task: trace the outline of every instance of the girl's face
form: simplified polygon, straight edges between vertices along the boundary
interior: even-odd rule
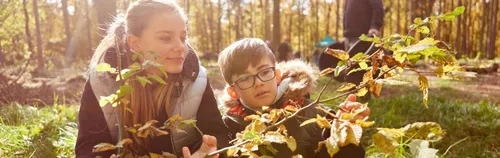
[[[151,17],[146,17],[150,18],[140,36],[128,35],[127,41],[132,51],[137,52],[141,52],[145,55],[141,60],[149,60],[161,65],[166,72],[171,73],[180,73],[182,70],[184,61],[188,51],[187,42],[187,29],[186,24],[182,17],[178,13],[170,12],[164,12],[162,13],[156,14]],[[149,73],[160,74],[157,69],[150,69]]]

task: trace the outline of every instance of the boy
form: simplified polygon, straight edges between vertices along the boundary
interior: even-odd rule
[[[276,65],[274,53],[273,54],[262,40],[254,38],[247,38],[236,42],[227,47],[220,53],[218,62],[225,81],[230,85],[227,89],[228,98],[223,103],[228,109],[223,119],[230,132],[234,139],[236,133],[243,131],[250,122],[244,120],[244,117],[255,113],[255,111],[261,111],[262,106],[268,106],[271,108],[284,108],[290,105],[304,106],[312,103],[304,97],[312,90],[315,79],[314,69],[307,64],[299,60],[294,60]],[[304,121],[308,118],[314,118],[317,114],[326,115],[321,111],[311,107],[299,114],[303,118],[294,118],[284,123],[289,135],[293,136],[297,142],[297,149],[294,153],[284,144],[273,144],[273,147],[279,151],[275,156],[284,157],[291,157],[294,155],[299,154],[305,157],[329,157],[325,150],[315,154],[318,142],[324,140],[322,137],[322,129],[315,124],[310,124],[300,127],[300,123]],[[351,144],[339,150],[333,157],[364,157],[364,148]],[[356,109],[360,107],[360,103],[355,102],[355,96],[349,96],[343,108],[352,109]],[[364,116],[370,115],[368,110],[359,115]]]

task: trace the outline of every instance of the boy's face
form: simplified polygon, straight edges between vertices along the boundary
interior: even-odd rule
[[[245,72],[241,74],[232,76],[232,80],[235,83],[231,86],[239,97],[240,101],[247,106],[254,109],[259,109],[263,106],[268,106],[272,104],[277,94],[277,83],[276,74],[274,70],[275,63],[273,63],[268,57],[263,57],[258,64],[254,65],[249,65]],[[252,86],[252,80],[254,80],[254,84]]]

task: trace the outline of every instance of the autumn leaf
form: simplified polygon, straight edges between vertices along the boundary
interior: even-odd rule
[[[264,140],[267,141],[274,143],[277,143],[281,144],[286,142],[286,138],[284,136],[277,132],[271,131],[265,134]]]
[[[322,117],[318,114],[317,115],[316,122],[320,128],[326,128],[330,129],[331,128],[331,124],[329,122],[326,118]]]
[[[405,136],[415,139],[428,140],[439,140],[441,139],[444,132],[443,131],[440,125],[434,122],[418,122],[406,125],[403,129]]]
[[[170,132],[159,129],[155,127],[150,127],[149,130],[150,128],[151,132],[153,135],[154,136],[168,135],[169,133]]]
[[[331,137],[327,139],[324,144],[325,144],[325,146],[327,149],[327,151],[330,156],[330,157],[334,157],[332,156],[335,155],[339,150],[339,146],[338,146],[336,141],[334,141]]]
[[[361,97],[361,96],[365,96],[365,95],[368,91],[369,90],[365,87],[359,90],[358,91],[356,94],[356,96]]]
[[[163,158],[176,158],[177,156],[171,153],[167,152],[162,152],[162,154]]]
[[[124,147],[122,146],[124,145],[133,143],[132,139],[128,138],[124,138],[126,139],[123,139],[119,142],[117,143],[115,147],[120,148]]]
[[[333,70],[335,69],[328,67],[330,68],[327,68],[321,71],[318,75],[319,76],[325,76],[335,71]]]
[[[197,120],[191,119],[187,120],[184,120],[179,123],[179,128],[181,128],[181,129],[186,125],[193,127],[196,126]]]
[[[423,140],[412,140],[409,144],[408,142],[408,147],[410,148],[410,152],[414,158],[438,158],[437,154],[438,150],[437,149],[429,148],[429,141]]]
[[[351,89],[357,86],[355,85],[357,84],[349,83],[343,85],[338,89],[335,91],[342,92],[343,92]]]
[[[349,59],[349,55],[346,51],[338,49],[334,49],[328,48],[325,50],[325,53],[333,56],[341,60],[347,60]]]
[[[235,155],[239,150],[239,148],[237,147],[231,147],[233,148],[229,148],[226,153],[228,157],[230,157],[235,156]]]
[[[294,138],[291,136],[290,136],[286,138],[286,141],[287,145],[292,152],[294,152],[297,148],[297,143],[295,139],[296,138]]]
[[[372,71],[367,71],[363,76],[363,78],[361,84],[368,83],[372,81],[373,81],[373,75]]]
[[[374,84],[371,84],[369,88],[370,89],[370,93],[371,91],[378,99],[380,96],[380,95],[382,88],[382,84],[375,82],[371,82]]]
[[[364,128],[371,127],[375,122],[374,121],[370,121],[356,120],[356,124],[357,124]]]
[[[383,152],[387,154],[393,154],[396,148],[398,148],[400,144],[398,143],[400,138],[404,135],[403,131],[404,130],[400,129],[379,128],[378,127],[378,132],[373,135],[372,136],[373,143]]]
[[[137,134],[135,134],[139,137],[143,137],[143,138],[147,137],[150,133],[151,132],[150,127],[154,124],[158,122],[159,121],[153,120],[149,120],[151,121],[146,122],[143,126],[139,128]]]
[[[375,82],[382,84],[393,85],[405,85],[410,84],[409,82],[405,81],[396,80],[392,79],[377,79]]]
[[[92,151],[92,152],[96,153],[94,152],[99,152],[112,150],[116,149],[115,145],[108,143],[100,143],[96,145],[95,145]]]
[[[422,90],[423,94],[423,99],[425,107],[428,108],[428,83],[429,85],[427,78],[424,76],[420,74],[417,74],[420,76],[418,77],[419,83],[419,89]]]

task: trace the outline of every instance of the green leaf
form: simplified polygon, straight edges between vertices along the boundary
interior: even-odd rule
[[[111,67],[108,63],[101,63],[96,66],[96,71],[99,72],[115,72],[116,70],[116,69]]]
[[[408,47],[403,48],[397,51],[396,53],[402,52],[413,53],[419,52],[432,47],[439,42],[431,38],[425,38],[425,39],[418,42],[417,44],[408,46]]]
[[[416,31],[421,33],[424,34],[429,34],[430,33],[430,29],[426,26],[421,26],[417,28]]]
[[[365,71],[372,69],[368,67],[366,68],[362,69],[364,68],[356,68],[351,70],[346,74],[349,75],[352,73],[359,72],[365,70],[367,70]]]
[[[258,133],[254,131],[245,131],[244,136],[243,134],[243,139],[246,139],[244,140],[248,139],[252,139],[258,137]]]
[[[390,79],[377,79],[376,82],[378,83],[390,85],[405,85],[410,84],[410,83],[406,81],[402,81]]]
[[[462,6],[455,8],[456,9],[452,12],[453,14],[453,15],[457,16],[461,14],[465,11],[465,7],[463,6]]]
[[[138,70],[142,68],[140,67],[142,67],[139,63],[135,62],[128,67],[132,70]]]
[[[126,79],[132,74],[130,69],[122,69],[120,72],[122,79]],[[118,74],[116,77],[116,81],[120,81],[120,77]]]
[[[160,77],[156,75],[150,75],[149,77],[154,79],[155,80],[159,83],[164,84],[166,84],[166,82]]]
[[[358,63],[361,69],[365,69],[369,67],[368,66],[366,62],[360,62]]]
[[[155,62],[149,60],[145,60],[142,64],[142,67],[145,68],[149,66],[159,67],[163,66],[162,65]]]
[[[140,76],[136,76],[136,79],[139,80],[139,81],[144,88],[146,85],[146,84],[150,83],[148,84],[152,84],[152,82],[145,77]]]
[[[134,61],[138,60],[136,59],[143,56],[143,55],[139,53],[133,52],[132,56],[132,60]]]
[[[402,52],[400,53],[395,53],[394,56],[395,60],[401,63],[405,63],[404,62],[406,59],[408,55],[406,54],[408,53]]]
[[[125,84],[119,87],[121,88],[118,90],[117,91],[118,98],[122,98],[122,97],[130,95],[132,91],[132,86],[128,84]]]
[[[272,155],[276,155],[279,151],[272,146],[273,145],[268,144],[265,146],[265,150],[266,149],[272,153],[274,154]]]
[[[369,56],[365,55],[367,54],[362,53],[358,53],[350,59],[355,60],[360,60]]]
[[[415,18],[413,22],[414,22],[415,25],[419,25],[423,24],[423,22],[421,18]]]

